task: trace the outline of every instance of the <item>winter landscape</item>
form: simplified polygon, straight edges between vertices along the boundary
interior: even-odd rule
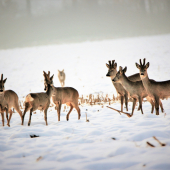
[[[113,96],[117,98],[119,97],[112,83],[111,78],[106,76],[108,69],[106,66],[109,60],[114,60],[117,64],[117,70],[119,70],[119,66],[127,67],[126,75],[129,76],[140,71],[134,64],[145,58],[150,65],[147,71],[150,79],[157,81],[163,81],[170,80],[170,0],[111,0],[47,0],[0,0],[0,75],[3,74],[3,79],[7,78],[5,85],[5,90],[11,89],[17,93],[22,113],[24,112],[24,105],[25,97],[30,93],[35,93],[44,92],[44,80],[43,71],[47,72],[50,71],[50,76],[54,75],[53,81],[54,87],[61,87],[58,77],[58,70],[64,70],[66,75],[65,86],[75,88],[79,93],[79,107],[81,111],[81,117],[78,121],[78,114],[75,109],[71,112],[69,121],[65,120],[70,108],[63,104],[61,110],[61,117],[59,122],[55,107],[52,102],[47,112],[48,127],[46,125],[43,112],[39,110],[33,112],[30,126],[28,126],[29,116],[29,111],[25,114],[24,125],[21,125],[21,118],[15,109],[10,122],[10,127],[7,126],[6,115],[4,127],[0,117],[0,170],[28,170],[32,169],[39,170],[120,170],[124,169],[129,170],[170,170],[170,99],[166,99],[162,100],[164,111],[156,115],[155,109],[153,115],[151,112],[151,104],[144,99],[143,102],[143,115],[138,108],[138,102],[135,108],[133,116],[129,118],[127,115],[108,108],[108,106],[117,110],[121,110],[120,100],[113,100]],[[127,112],[124,104],[123,108],[124,112],[132,113],[132,99],[128,104],[128,110]],[[89,95],[98,100],[94,103],[89,101]]]
[[[10,127],[5,124],[4,128],[0,120],[0,157],[1,169],[5,170],[10,169],[59,169],[63,170],[84,169],[131,169],[145,169],[149,170],[153,169],[166,170],[170,169],[170,110],[169,106],[170,100],[162,100],[165,111],[158,116],[151,114],[151,105],[147,102],[143,102],[144,116],[135,108],[134,116],[130,118],[106,107],[108,103],[101,105],[96,104],[91,106],[87,104],[80,105],[81,113],[81,118],[79,121],[77,113],[74,109],[70,115],[70,120],[66,122],[66,115],[69,109],[62,106],[61,113],[61,121],[58,123],[57,113],[54,107],[50,107],[47,114],[48,126],[45,125],[44,116],[43,112],[37,111],[32,116],[31,126],[27,126],[29,113],[26,114],[24,125],[21,127],[21,120],[19,114],[15,112],[11,118]],[[9,50],[0,50],[0,72],[4,74],[4,78],[8,78],[4,89],[12,89],[18,94],[20,101],[24,101],[25,96],[31,92],[44,92],[44,84],[43,71],[50,71],[54,76],[54,86],[60,86],[57,75],[59,70],[65,69],[66,77],[65,86],[70,86],[76,88],[79,92],[79,96],[92,94],[95,95],[99,94],[112,96],[113,94],[117,95],[110,78],[105,76],[108,71],[106,64],[110,60],[115,60],[119,66],[123,67],[127,66],[127,76],[139,72],[134,63],[144,58],[151,64],[148,70],[149,77],[157,81],[169,80],[170,51],[169,47],[170,41],[170,34],[153,36],[101,41],[70,44],[42,46],[36,47],[8,49]],[[120,110],[120,102],[115,102],[109,106]],[[162,146],[152,137],[154,136],[167,146]],[[129,102],[129,114],[133,103]],[[40,136],[35,138],[30,138],[30,135]],[[150,147],[147,142],[148,142],[156,147]],[[89,120],[89,122],[86,122],[86,113]]]

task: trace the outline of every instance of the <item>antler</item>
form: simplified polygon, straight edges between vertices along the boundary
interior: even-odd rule
[[[3,81],[3,74],[1,74],[1,81]]]
[[[141,66],[142,65],[141,58],[139,61]]]
[[[112,60],[112,68],[114,65],[115,60]]]
[[[111,61],[109,59],[108,63],[109,61],[109,66],[111,66]]]
[[[120,66],[119,65],[119,70],[122,71],[122,67]]]
[[[144,67],[145,63],[146,58],[144,58],[143,61],[143,65]]]
[[[141,58],[139,61],[141,66],[145,66],[145,62],[146,58],[143,59],[143,63],[142,65]]]
[[[48,77],[50,77],[50,71],[48,71]]]

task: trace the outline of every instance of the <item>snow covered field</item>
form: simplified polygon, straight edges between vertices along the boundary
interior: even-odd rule
[[[24,126],[21,126],[21,121],[18,113],[14,113],[10,123],[11,127],[3,126],[0,119],[0,169],[4,170],[11,169],[45,169],[75,170],[73,169],[94,170],[125,169],[134,170],[145,169],[149,170],[153,169],[158,170],[170,170],[170,99],[162,101],[165,111],[158,116],[150,113],[151,107],[148,102],[143,103],[144,116],[135,108],[134,116],[129,119],[126,115],[122,115],[104,106],[103,109],[100,105],[90,106],[80,106],[81,112],[81,118],[79,121],[77,113],[74,109],[70,115],[70,120],[66,122],[66,115],[68,108],[66,112],[61,109],[61,121],[58,123],[56,110],[50,107],[48,111],[48,126],[45,127],[44,114],[39,111],[32,115],[31,127],[27,126],[29,113],[26,114]],[[54,86],[60,86],[57,76],[58,70],[64,69],[66,74],[66,86],[71,86],[77,89],[80,95],[103,93],[116,94],[115,90],[111,82],[110,78],[106,77],[107,72],[106,63],[110,60],[115,60],[119,66],[127,66],[127,76],[139,72],[134,63],[144,58],[151,64],[148,70],[149,77],[158,81],[162,81],[170,79],[169,70],[170,72],[170,34],[166,35],[100,41],[98,42],[87,42],[75,44],[51,45],[47,46],[0,50],[0,73],[4,73],[4,78],[8,77],[5,88],[14,90],[22,101],[29,92],[42,92],[44,88],[43,77],[43,71],[51,70],[51,75],[54,74]],[[161,142],[167,144],[163,148],[152,136],[156,136]],[[115,103],[110,106],[120,110],[120,103]],[[86,122],[85,113],[87,113],[90,122]],[[156,146],[154,147],[147,146],[146,141]],[[30,139],[30,135],[38,135],[39,137]],[[129,103],[129,112],[131,112],[131,103]]]

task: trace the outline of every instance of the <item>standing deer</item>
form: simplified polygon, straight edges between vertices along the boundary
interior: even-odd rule
[[[125,74],[126,70],[127,72],[127,68],[126,66],[123,70],[122,67],[120,67],[118,72],[115,77],[112,81],[117,82],[122,84],[122,85],[128,92],[133,99],[132,113],[131,116],[133,116],[134,109],[137,101],[139,101],[139,107],[141,111],[142,115],[143,113],[142,104],[143,98],[145,98],[146,96],[146,98],[151,104],[152,108],[151,112],[153,113],[154,106],[154,102],[153,101],[148,95],[146,90],[145,89],[141,80],[139,81],[135,81],[135,82],[128,79],[128,78]]]
[[[52,98],[53,103],[56,105],[56,109],[58,114],[58,121],[60,121],[60,113],[62,104],[67,104],[65,105],[70,106],[70,109],[67,115],[66,114],[66,118],[67,122],[69,120],[69,116],[73,108],[75,108],[77,110],[78,114],[78,118],[79,120],[81,115],[80,113],[80,109],[78,105],[79,94],[77,90],[71,87],[54,87],[53,93],[51,98]]]
[[[125,98],[125,104],[127,112],[128,110],[128,93],[125,89],[120,83],[116,83],[112,81],[113,84],[117,92],[121,97],[121,111],[123,111],[123,104]],[[113,63],[116,61],[114,60],[112,60],[112,64],[110,60],[108,65],[106,62],[106,66],[108,69],[108,73],[105,75],[111,78],[111,80],[116,76],[117,72],[117,63]],[[128,77],[129,79],[133,81],[137,81],[140,80],[140,76],[138,72],[137,74],[132,75]]]
[[[62,88],[63,87],[65,86],[65,76],[64,69],[61,71],[58,70],[58,78],[60,82]]]
[[[156,111],[156,115],[159,115],[159,105],[161,101],[160,99],[164,99],[170,97],[170,80],[166,81],[159,82],[149,79],[148,75],[147,70],[149,67],[149,61],[145,66],[145,60],[146,60],[144,57],[143,61],[143,65],[140,58],[140,61],[139,59],[140,65],[137,63],[136,62],[136,67],[138,68],[140,72],[140,76],[143,84],[148,94],[152,99],[154,102]],[[161,108],[162,112],[164,111],[162,106]]]
[[[25,101],[25,107],[23,115],[22,126],[24,123],[24,119],[26,112],[30,110],[30,113],[28,125],[29,127],[31,123],[31,120],[32,112],[36,110],[44,110],[44,119],[46,123],[46,125],[48,125],[47,120],[47,111],[49,107],[50,103],[50,99],[52,95],[53,89],[53,77],[54,75],[50,77],[50,72],[48,72],[48,75],[44,70],[43,72],[44,80],[44,84],[45,88],[43,89],[47,92],[37,93],[31,93],[26,96]]]
[[[21,118],[21,122],[22,120],[22,113],[19,107],[19,101],[18,96],[14,91],[10,90],[5,90],[5,87],[4,86],[7,79],[7,78],[3,80],[3,74],[1,74],[0,87],[0,111],[2,118],[2,124],[4,127],[4,112],[6,112],[7,125],[10,126],[10,122],[12,115],[13,111],[12,113],[12,108],[14,108],[19,114]],[[9,120],[8,117],[8,113],[10,113]]]

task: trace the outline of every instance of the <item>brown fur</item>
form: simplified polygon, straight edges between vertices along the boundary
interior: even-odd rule
[[[44,119],[46,123],[46,125],[48,125],[47,120],[47,111],[49,107],[50,103],[50,99],[52,94],[53,87],[52,82],[53,84],[52,80],[53,82],[53,75],[50,79],[49,74],[49,73],[44,72],[44,80],[45,88],[46,92],[38,93],[31,93],[26,96],[25,101],[25,109],[24,109],[22,125],[24,124],[24,119],[26,112],[30,110],[30,115],[28,125],[29,127],[31,123],[31,120],[32,112],[36,110],[43,110],[44,112]]]
[[[132,96],[133,100],[132,112],[131,116],[132,116],[135,108],[136,102],[139,101],[139,107],[143,115],[142,103],[143,99],[144,98],[146,97],[149,102],[150,102],[152,106],[152,111],[153,109],[153,105],[154,105],[153,101],[149,98],[147,93],[143,85],[141,79],[140,81],[136,81],[134,82],[128,79],[126,75],[125,76],[126,69],[127,71],[127,67],[125,67],[122,71],[122,67],[121,66],[118,72],[113,80],[116,83],[117,82],[122,84],[123,86],[128,92],[131,98]]]
[[[0,111],[2,118],[2,124],[4,127],[4,112],[6,112],[7,125],[10,126],[10,122],[12,115],[13,111],[12,113],[12,108],[14,108],[19,114],[21,118],[22,121],[22,113],[19,107],[19,101],[18,96],[14,91],[10,90],[5,90],[4,85],[7,79],[4,79],[3,81],[3,74],[1,75],[0,86]],[[8,117],[8,113],[10,113],[9,120]]]
[[[54,87],[53,93],[51,98],[52,98],[53,103],[57,106],[56,107],[58,115],[58,121],[60,121],[60,113],[62,104],[67,104],[65,105],[70,106],[70,109],[67,115],[66,114],[66,118],[67,122],[69,120],[69,116],[71,112],[73,109],[74,107],[77,110],[78,114],[78,118],[79,120],[81,115],[80,113],[80,109],[78,105],[79,94],[77,90],[71,87]]]
[[[159,99],[164,99],[170,97],[170,80],[161,82],[153,81],[155,80],[150,80],[148,76],[147,70],[149,66],[149,61],[145,66],[145,58],[143,63],[143,65],[140,58],[140,66],[137,62],[136,65],[137,69],[138,68],[140,72],[140,76],[142,80],[142,82],[148,94],[152,99],[154,102],[156,111],[156,115],[159,115],[159,105],[161,100]],[[161,107],[162,111],[164,110]]]
[[[58,78],[60,82],[62,88],[63,87],[65,86],[65,77],[66,77],[64,72],[64,68],[62,71],[58,70]]]
[[[55,105],[56,105],[58,116],[58,121],[60,121],[60,115],[61,105],[63,104],[67,104],[65,105],[70,106],[70,110],[67,115],[66,118],[67,122],[69,120],[69,116],[73,108],[75,108],[77,110],[78,114],[78,118],[79,120],[81,115],[80,113],[80,109],[78,105],[78,101],[79,95],[77,90],[71,87],[55,87],[54,92],[53,90],[52,100]]]
[[[119,83],[115,83],[112,81],[113,84],[117,92],[121,97],[121,111],[123,111],[123,103],[125,99],[125,101],[126,110],[128,111],[128,93],[123,86]],[[110,60],[108,65],[106,62],[106,66],[108,69],[108,73],[105,75],[111,78],[111,80],[116,76],[117,70],[117,63],[113,63],[116,61],[114,60],[112,60],[112,64]],[[140,76],[138,72],[137,74],[132,75],[128,77],[131,81],[136,81],[140,80]]]

